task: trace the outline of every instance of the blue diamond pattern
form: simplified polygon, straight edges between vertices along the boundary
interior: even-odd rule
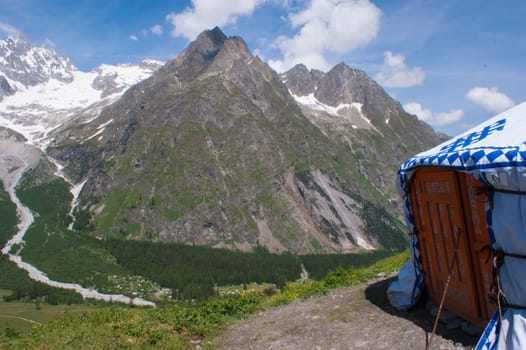
[[[485,155],[485,151],[484,153],[483,149],[472,154],[472,157],[475,163],[478,163]]]
[[[505,156],[506,156],[508,161],[512,161],[516,158],[518,151],[516,150],[511,150],[507,152],[506,151]]]
[[[455,153],[448,156],[447,161],[448,159],[449,164],[453,164],[459,157],[458,153]]]
[[[497,150],[492,152],[491,152],[486,155],[487,159],[492,163],[499,157],[503,154],[503,151],[501,150]]]

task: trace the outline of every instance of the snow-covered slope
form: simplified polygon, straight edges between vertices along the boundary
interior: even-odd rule
[[[33,46],[29,40],[21,33],[15,33],[4,40],[0,42],[0,73],[4,76],[17,87],[24,86],[33,86],[45,82],[51,78],[66,82],[73,80],[70,72],[77,69],[68,58],[57,55],[52,49]]]
[[[0,78],[4,83],[4,88],[0,92],[0,125],[14,130],[25,136],[31,144],[44,149],[47,143],[46,137],[51,131],[81,113],[95,119],[103,107],[115,101],[131,86],[148,77],[164,63],[158,61],[146,60],[137,65],[127,64],[114,66],[110,65],[102,65],[90,72],[81,72],[67,58],[59,56],[52,49],[35,47],[22,34],[16,34],[0,42]]]

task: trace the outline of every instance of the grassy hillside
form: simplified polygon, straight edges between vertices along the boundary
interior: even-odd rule
[[[129,276],[128,272],[117,263],[115,259],[107,250],[101,242],[68,230],[67,227],[71,219],[68,215],[71,196],[67,184],[61,179],[56,178],[50,181],[42,181],[38,170],[27,174],[17,190],[17,194],[22,202],[31,209],[35,217],[34,222],[27,232],[24,238],[25,242],[21,255],[23,259],[41,270],[46,272],[50,278],[64,282],[75,282],[87,287],[93,287],[103,292],[130,294],[131,290],[127,288],[119,289],[109,276],[120,276],[124,278]]]
[[[217,335],[226,324],[245,317],[255,311],[275,305],[326,293],[332,288],[353,285],[367,280],[382,272],[386,273],[397,270],[409,258],[406,252],[378,262],[370,267],[355,269],[340,269],[327,275],[323,280],[304,283],[287,283],[281,291],[271,296],[245,291],[236,296],[222,299],[215,297],[199,303],[183,303],[169,304],[151,309],[138,309],[118,307],[114,306],[85,312],[81,317],[67,313],[60,316],[48,324],[33,329],[30,333],[22,334],[10,328],[0,331],[0,348],[5,349],[176,349],[196,348],[195,344],[200,343],[205,348],[210,348],[211,339]]]
[[[204,299],[212,294],[216,285],[238,284],[254,282],[275,284],[280,287],[299,278],[302,263],[314,279],[320,279],[333,269],[366,266],[397,251],[380,250],[370,253],[335,255],[315,255],[271,254],[263,248],[256,249],[254,253],[249,253],[199,246],[142,241],[115,239],[100,240],[82,233],[72,232],[67,229],[70,219],[68,215],[71,198],[67,185],[63,180],[50,177],[45,181],[38,168],[25,176],[17,192],[22,202],[34,212],[35,221],[26,234],[24,247],[21,252],[23,259],[47,273],[49,277],[58,281],[79,283],[85,287],[91,287],[102,292],[144,297],[148,298],[161,287],[171,288],[177,296],[192,299]],[[3,255],[0,260],[3,273],[0,277],[0,287],[14,291],[9,300],[47,296],[53,303],[64,302],[78,302],[80,297],[74,293],[52,288],[28,279],[25,272],[20,270]],[[16,217],[14,207],[5,193],[0,208],[7,224],[0,231],[6,240],[15,233]]]
[[[71,199],[65,183],[60,180],[42,181],[37,173],[30,173],[24,180],[18,192],[22,201],[32,209],[36,220],[26,236],[27,243],[22,251],[24,259],[30,260],[43,269],[50,268],[50,276],[104,287],[111,291],[112,283],[126,284],[122,281],[132,281],[134,276],[144,276],[149,280],[174,288],[180,300],[162,304],[152,309],[140,309],[119,305],[89,304],[75,305],[83,301],[77,294],[49,287],[33,281],[4,256],[0,257],[0,283],[1,295],[6,300],[0,302],[0,349],[90,349],[94,348],[189,349],[198,340],[206,349],[209,340],[220,332],[224,325],[263,308],[325,293],[332,288],[362,282],[382,271],[395,271],[408,258],[406,253],[377,262],[383,257],[392,254],[391,250],[365,254],[296,256],[291,254],[273,255],[262,248],[251,254],[204,247],[111,239],[103,241],[68,231],[67,205],[61,204]],[[0,192],[0,213],[3,217],[0,235],[5,241],[15,232],[16,212],[5,192]],[[260,292],[252,291],[252,287],[231,287],[239,292],[228,298],[219,298],[212,287],[247,282],[274,282],[282,288],[270,297],[269,288],[260,288]],[[302,263],[316,280],[305,283],[291,282],[298,279]],[[193,296],[204,298],[210,295],[205,301],[190,301]],[[44,202],[38,194],[43,193],[50,199]],[[72,304],[68,307],[48,304],[67,304]],[[121,279],[115,278],[114,272],[120,273]],[[330,269],[335,271],[323,277]]]
[[[30,279],[25,271],[19,269],[13,262],[9,261],[8,257],[2,254],[0,257],[0,289],[4,290],[2,297],[8,300],[32,300],[39,297],[46,297],[47,303],[50,304],[81,302],[82,298],[78,294],[68,291],[51,287],[34,281]],[[16,233],[17,218],[15,205],[11,202],[7,193],[0,186],[0,245],[3,247],[8,240]]]
[[[33,302],[6,302],[0,299],[0,330],[3,330],[4,334],[11,332],[11,334],[24,334],[30,331],[37,326],[48,323],[57,318],[67,314],[74,316],[79,316],[88,311],[95,310],[97,306],[85,304],[59,305],[51,305],[37,301]],[[10,291],[0,290],[0,296],[9,294]]]
[[[18,222],[16,214],[16,207],[11,201],[8,193],[4,191],[3,185],[0,185],[0,217],[2,218],[0,221],[0,246],[4,246],[7,242],[16,232],[16,226]]]

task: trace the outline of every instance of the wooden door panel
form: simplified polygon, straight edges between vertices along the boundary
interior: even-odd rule
[[[466,216],[466,224],[468,231],[470,248],[474,270],[478,296],[480,303],[480,312],[481,312],[479,325],[484,326],[496,310],[496,306],[489,301],[488,294],[493,278],[490,262],[488,260],[489,251],[487,249],[491,243],[487,230],[486,215],[486,209],[487,195],[484,191],[485,185],[471,176],[463,173],[459,175],[459,181],[464,201],[464,212],[471,214]]]
[[[456,173],[450,170],[438,169],[421,169],[416,172],[412,181],[412,203],[419,203],[417,209],[413,205],[415,216],[415,224],[418,234],[419,246],[422,251],[426,287],[429,298],[438,304],[441,299],[451,267],[451,279],[445,301],[446,308],[469,320],[476,318],[480,315],[476,285],[476,279],[474,274],[470,252],[470,246],[463,213],[463,207]]]

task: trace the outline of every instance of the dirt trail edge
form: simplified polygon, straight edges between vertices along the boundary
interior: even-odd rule
[[[336,290],[327,295],[276,307],[258,313],[245,320],[231,326],[219,337],[215,340],[214,345],[216,349],[243,350],[251,349],[310,350],[386,349],[426,349],[426,340],[430,337],[434,319],[424,305],[418,305],[409,312],[398,311],[389,304],[385,292],[388,285],[392,279],[383,279],[374,280],[358,286]],[[478,335],[471,336],[458,329],[447,329],[446,325],[440,324],[429,349],[473,349],[479,337]]]

